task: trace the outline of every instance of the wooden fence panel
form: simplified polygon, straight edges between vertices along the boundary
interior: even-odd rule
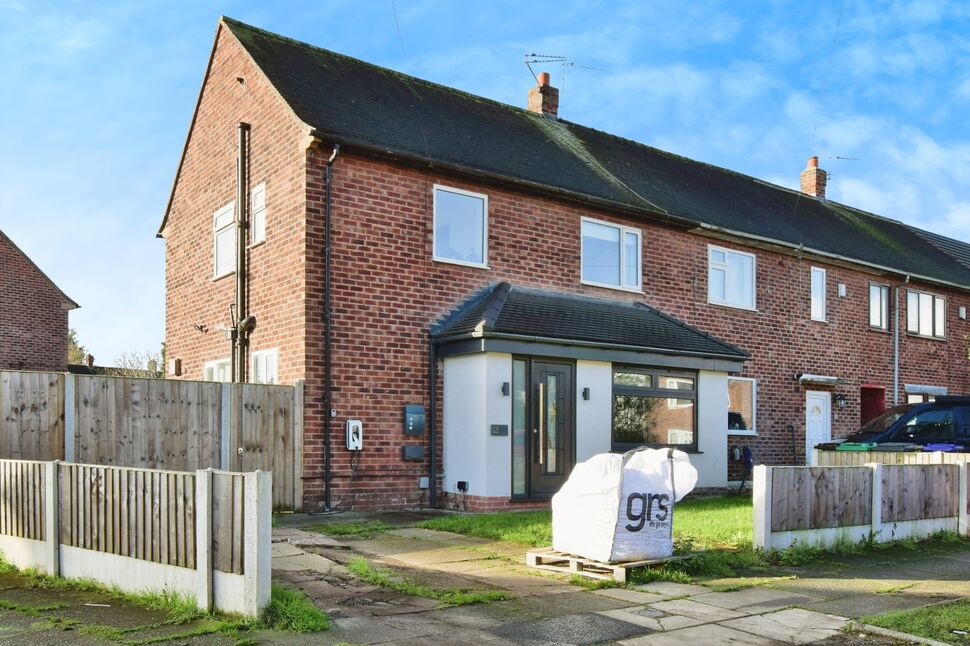
[[[217,471],[212,474],[212,536],[211,557],[214,569],[225,572],[237,574],[244,574],[243,547],[245,502],[244,493],[244,475]]]
[[[198,469],[221,467],[221,384],[170,380],[95,376],[76,376],[77,420],[75,434],[75,458],[77,462],[144,468],[191,471]]]
[[[44,513],[46,500],[44,492],[46,483],[43,463],[31,461],[18,461],[0,460],[0,534],[37,540],[46,540],[46,531]]]
[[[948,517],[957,515],[959,503],[959,466],[954,464],[932,464],[928,465],[885,465],[882,469],[882,522],[890,522]]]
[[[861,525],[868,524],[871,518],[871,470],[864,467],[774,467],[772,471],[771,502],[771,531],[775,532]]]
[[[294,416],[294,389],[289,386],[275,386],[251,384],[233,386],[232,395],[233,432],[230,439],[230,446],[243,449],[230,452],[230,471],[271,471],[273,475],[273,502],[275,508],[295,508],[297,500],[297,478],[302,477],[302,470],[296,467],[298,452]]]
[[[64,458],[64,373],[1,371],[0,376],[0,459],[51,460]]]
[[[58,467],[60,507],[61,542],[66,545],[177,566],[195,568],[195,474],[169,471],[149,471],[137,469],[62,463]]]
[[[887,465],[908,465],[959,464],[970,461],[970,453],[920,452],[922,451],[908,452],[878,451],[861,452],[847,451],[820,451],[817,453],[818,459],[818,466],[862,466],[869,463],[881,463]]]

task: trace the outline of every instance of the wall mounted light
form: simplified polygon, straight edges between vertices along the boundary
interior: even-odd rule
[[[501,394],[504,396],[510,396],[510,382],[503,382],[501,388]]]
[[[840,409],[844,409],[847,405],[847,399],[846,395],[842,394],[835,395],[835,402],[836,406]]]
[[[584,387],[582,391],[582,397],[584,401],[588,401],[590,398],[590,388],[588,387]]]

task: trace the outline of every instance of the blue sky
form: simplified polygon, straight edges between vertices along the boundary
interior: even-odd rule
[[[840,1],[739,3],[712,1],[457,2],[408,0],[273,2],[57,2],[0,0],[0,124],[3,134],[0,156],[0,227],[83,307],[70,315],[82,341],[103,365],[124,352],[155,350],[164,335],[164,242],[155,239],[220,13],[375,63],[520,106],[533,80],[522,62],[525,53],[555,54],[600,71],[547,65],[561,91],[561,117],[792,187],[811,153],[831,172],[828,197],[970,241],[970,138],[966,119],[970,101],[970,8],[961,3]]]

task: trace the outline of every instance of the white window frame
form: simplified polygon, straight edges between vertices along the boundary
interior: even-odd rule
[[[581,255],[580,260],[580,274],[581,284],[629,292],[642,293],[643,289],[642,236],[641,229],[588,217],[581,217],[580,236]],[[585,246],[583,242],[583,227],[584,223],[589,223],[616,229],[619,231],[619,258],[620,268],[619,275],[620,283],[616,285],[583,279],[583,270],[585,258]],[[626,262],[624,238],[627,233],[637,236],[637,281],[636,285],[630,285],[624,284],[624,278]]]
[[[213,280],[217,279],[231,274],[235,272],[235,254],[239,252],[236,248],[236,238],[234,234],[235,226],[235,200],[215,211],[213,218]],[[228,270],[219,274],[218,235],[229,230],[233,235],[232,240],[233,258]],[[226,215],[230,216],[229,223],[218,226],[219,219]]]
[[[888,285],[875,282],[869,282],[868,306],[869,305],[867,314],[870,328],[879,331],[889,331],[891,311],[890,306],[890,286]],[[879,289],[880,299],[882,299],[880,315],[884,318],[883,325],[873,325],[872,320],[872,288],[875,287]]]
[[[812,266],[810,270],[810,313],[812,321],[821,322],[827,322],[827,273],[824,268]],[[816,303],[815,294],[815,279],[820,275],[821,277],[822,290],[820,303]]]
[[[947,309],[947,299],[943,296],[929,292],[913,289],[907,289],[906,312],[906,331],[908,335],[915,336],[922,338],[936,340],[946,340],[947,322],[946,323]],[[928,335],[919,332],[920,324],[920,314],[919,299],[923,296],[929,296],[932,300],[932,334]],[[936,335],[937,319],[937,302],[942,300],[943,306],[943,335]],[[911,330],[910,323],[913,312],[910,306],[910,295],[917,295],[917,306],[915,311],[916,321],[916,330]]]
[[[708,303],[710,304],[749,311],[757,311],[757,256],[754,254],[716,245],[708,245],[707,261],[708,265]],[[711,292],[711,282],[710,277],[712,268],[722,269],[725,273],[725,280],[727,285],[728,275],[728,268],[727,255],[732,254],[746,256],[752,259],[751,279],[752,283],[752,302],[750,306],[730,302],[726,300],[722,301],[713,299]],[[716,251],[725,253],[725,262],[721,263],[711,260],[711,251]]]
[[[433,184],[433,219],[432,228],[433,250],[433,261],[484,269],[488,269],[488,232],[489,216],[488,195],[439,184]],[[483,200],[483,218],[482,263],[471,262],[439,255],[437,249],[437,232],[438,194],[439,190]]]
[[[224,383],[229,383],[232,379],[232,375],[228,374],[231,370],[231,358],[224,358],[205,362],[203,368],[203,380]],[[228,378],[224,381],[218,380],[217,375],[219,367],[225,365]],[[209,376],[210,370],[212,373],[212,377]]]
[[[278,348],[272,348],[253,352],[252,351],[250,359],[250,374],[253,379],[253,383],[272,384],[279,384],[279,373]],[[257,359],[263,358],[272,356],[274,360],[274,370],[273,381],[255,381],[256,371],[256,365]]]
[[[268,211],[266,204],[267,199],[265,182],[258,185],[251,190],[250,201],[251,206],[250,221],[250,246],[253,247],[263,243],[266,239],[266,218]],[[256,196],[261,193],[262,195],[262,207],[256,207]],[[261,225],[257,226],[258,220],[261,220]]]
[[[757,436],[757,405],[758,395],[757,391],[758,387],[757,378],[729,376],[727,381],[744,381],[751,382],[752,386],[752,428],[745,430],[733,430],[729,428],[727,431],[728,435],[743,436]],[[730,395],[728,390],[727,412],[730,412]]]

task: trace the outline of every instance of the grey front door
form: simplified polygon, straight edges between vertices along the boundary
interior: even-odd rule
[[[531,372],[532,396],[531,417],[532,439],[530,447],[531,479],[530,494],[535,497],[546,497],[556,493],[568,477],[575,462],[575,425],[574,364],[533,360]]]

